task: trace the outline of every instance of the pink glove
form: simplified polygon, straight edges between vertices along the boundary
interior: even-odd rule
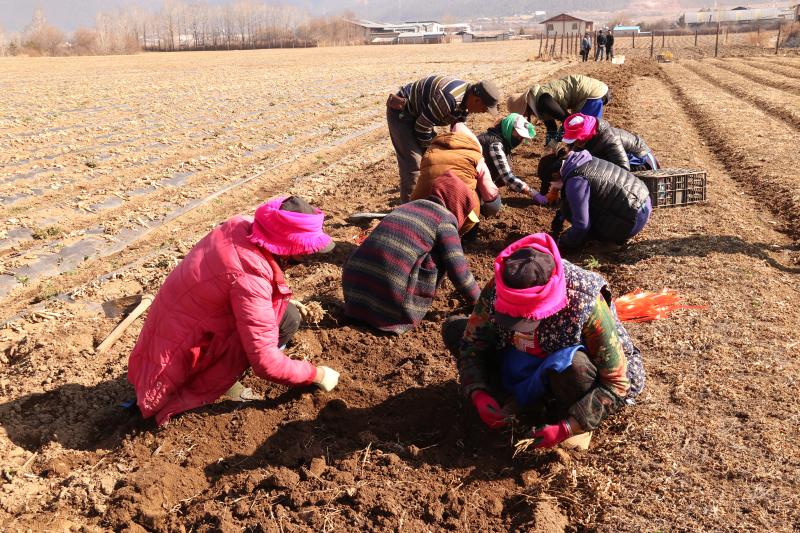
[[[534,442],[534,447],[539,448],[551,448],[570,437],[572,434],[569,424],[566,420],[563,420],[555,425],[545,425],[534,428],[532,435]]]
[[[505,415],[501,412],[501,408],[497,401],[484,391],[478,390],[471,395],[471,400],[477,411],[482,421],[491,429],[496,429],[505,426]]]
[[[549,204],[549,200],[546,196],[536,192],[537,193],[531,195],[531,197],[536,204],[544,206]]]

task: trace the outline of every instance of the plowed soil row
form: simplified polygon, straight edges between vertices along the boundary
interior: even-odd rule
[[[755,70],[748,65],[745,65],[740,62],[735,62],[728,60],[715,60],[712,64],[716,67],[726,70],[744,78],[751,80],[758,85],[764,85],[782,90],[789,93],[792,96],[797,94],[800,89],[800,80],[777,73],[775,70],[767,71]]]
[[[680,65],[707,80],[760,109],[766,109],[796,128],[800,128],[800,98],[796,93],[782,89],[778,89],[751,82],[752,78],[735,73],[719,67],[710,61],[699,63],[684,62]]]
[[[777,119],[771,114],[712,83],[697,73],[701,69],[696,66],[690,69],[680,64],[664,69],[666,76],[688,110],[696,119],[704,134],[704,139],[727,163],[733,176],[739,181],[741,187],[755,195],[767,198],[765,208],[770,210],[784,222],[783,228],[788,233],[797,236],[800,217],[800,191],[797,186],[795,169],[800,162],[800,157],[793,147],[796,143],[796,129]],[[749,135],[744,135],[739,119],[733,117],[748,117],[755,126]],[[748,100],[755,100],[755,96],[748,92]]]
[[[748,68],[754,68],[769,73],[776,73],[791,79],[800,79],[800,70],[792,65],[788,58],[782,58],[778,60],[767,60],[761,59],[757,60],[749,59],[745,59],[742,63],[742,65]]]
[[[194,59],[204,74],[189,78],[182,59],[149,56],[140,66],[138,58],[122,58],[114,71],[104,58],[83,59],[83,68],[97,68],[103,73],[72,96],[66,89],[86,75],[72,64],[42,63],[27,71],[21,62],[8,61],[8,74],[32,83],[47,70],[50,79],[40,84],[40,98],[53,98],[53,108],[32,107],[21,90],[3,96],[11,108],[32,109],[27,122],[15,115],[4,135],[10,149],[2,153],[17,154],[22,166],[5,166],[0,186],[23,198],[0,208],[7,232],[0,234],[0,295],[12,291],[15,303],[54,292],[64,274],[80,282],[107,269],[108,255],[147,235],[145,246],[153,248],[154,238],[164,242],[169,234],[210,216],[204,207],[201,218],[180,215],[211,194],[258,173],[279,181],[319,170],[360,143],[374,144],[374,127],[381,127],[384,119],[380,108],[385,94],[408,79],[439,69],[457,69],[477,79],[491,78],[503,85],[559,66],[526,62],[527,44],[517,43],[505,50],[505,62],[486,61],[500,50],[496,46],[452,47],[454,59],[444,61],[427,50],[418,49],[419,61],[394,58],[388,50],[375,51],[375,58],[364,62],[356,49],[297,51],[296,62],[287,62],[276,52],[232,54],[233,58],[224,54],[198,54]],[[82,131],[82,121],[91,110],[92,118],[88,134],[75,135],[72,144],[79,151],[103,145],[104,130],[116,135],[118,125],[132,130],[130,141],[140,155],[128,155],[133,146],[119,146],[109,159],[93,158],[89,169],[86,156],[70,152],[53,154],[52,165],[60,165],[60,173],[40,172],[20,183],[13,177],[37,170],[37,149],[59,143],[51,136],[75,129]],[[146,86],[151,96],[151,104],[140,94]],[[5,318],[20,310],[11,305]],[[153,76],[160,80],[156,87],[149,87]],[[78,104],[98,104],[87,111]],[[161,148],[169,148],[169,155],[160,154]],[[20,133],[27,126],[30,136]]]

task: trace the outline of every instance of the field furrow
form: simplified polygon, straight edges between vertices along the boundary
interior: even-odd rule
[[[739,181],[740,186],[757,196],[765,197],[765,207],[783,220],[786,231],[797,237],[800,219],[800,186],[795,169],[800,165],[800,155],[796,150],[797,130],[755,104],[746,101],[718,85],[715,78],[699,74],[697,65],[690,67],[681,64],[662,69],[666,76],[688,110],[696,119],[704,135],[704,139],[719,155],[724,162],[729,173]],[[746,117],[754,127],[749,134],[745,134],[738,117]],[[754,99],[762,99],[748,93]]]
[[[744,65],[741,61],[733,61],[729,60],[709,60],[714,66],[728,71],[732,73],[752,81],[757,85],[764,85],[787,92],[791,95],[797,95],[800,91],[800,79],[785,76],[775,71],[764,71],[752,68],[748,65]]]
[[[702,62],[686,62],[681,65],[697,75],[759,109],[768,111],[775,116],[783,120],[789,126],[800,130],[800,95],[792,92],[761,85],[741,75],[721,68],[708,61]]]

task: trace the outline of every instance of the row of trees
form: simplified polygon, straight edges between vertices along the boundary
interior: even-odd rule
[[[141,50],[162,51],[240,49],[357,43],[364,39],[344,19],[354,17],[350,13],[330,18],[310,17],[306,11],[296,7],[270,4],[253,0],[234,0],[224,5],[211,5],[204,1],[165,0],[157,12],[133,7],[98,13],[93,27],[78,28],[71,37],[47,22],[44,11],[37,9],[31,22],[21,34],[5,37],[0,29],[0,55],[84,55],[134,53]]]

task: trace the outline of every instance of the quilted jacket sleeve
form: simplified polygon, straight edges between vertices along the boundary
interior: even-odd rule
[[[316,373],[316,367],[309,362],[291,359],[278,348],[279,331],[278,322],[272,307],[272,287],[269,281],[254,275],[246,274],[238,277],[231,291],[231,304],[236,319],[238,332],[244,349],[255,374],[264,379],[284,385],[307,385],[312,383]]]

